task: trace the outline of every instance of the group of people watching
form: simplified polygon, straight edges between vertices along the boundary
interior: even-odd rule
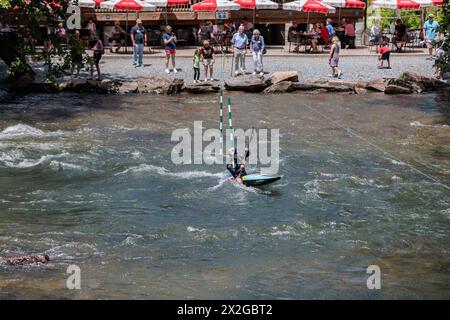
[[[288,41],[295,43],[294,52],[299,52],[301,45],[310,46],[309,51],[315,53],[319,52],[318,45],[324,45],[324,47],[329,48],[332,43],[333,36],[337,36],[343,48],[355,48],[355,39],[356,37],[354,24],[347,19],[342,19],[340,26],[336,27],[333,26],[331,18],[327,18],[324,27],[323,23],[319,22],[311,24],[309,31],[308,28],[308,24],[299,24],[296,20],[288,30]]]

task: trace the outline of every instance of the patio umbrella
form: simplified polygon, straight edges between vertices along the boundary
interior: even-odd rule
[[[95,2],[95,7],[100,7],[101,3],[107,0],[94,0]]]
[[[334,7],[339,8],[338,22],[340,23],[341,12],[341,8],[357,8],[361,9],[365,8],[365,2],[358,0],[318,0],[321,2],[330,6]],[[432,1],[430,0],[425,0],[428,1]]]
[[[191,10],[194,11],[222,11],[239,10],[240,6],[237,4],[227,0],[205,0],[191,6]]]
[[[293,2],[285,3],[283,5],[283,10],[301,11],[306,12],[308,13],[307,20],[307,26],[309,22],[309,14],[310,12],[327,14],[328,13],[335,13],[336,11],[337,10],[333,7],[315,0],[298,0]]]
[[[416,10],[420,9],[420,4],[412,0],[375,0],[373,1],[372,2],[372,6],[376,8],[387,8],[391,9],[408,10]]]
[[[166,9],[165,12],[166,26],[168,23],[168,7],[176,6],[181,5],[189,5],[190,1],[191,0],[144,0],[156,6],[157,7],[163,7]]]
[[[279,4],[270,0],[236,0],[233,2],[239,5],[240,5],[241,9],[252,9],[253,11],[253,24],[255,24],[256,9],[260,10],[263,9],[278,9]]]
[[[100,7],[104,9],[116,10],[129,11],[154,11],[156,10],[156,6],[150,3],[139,0],[108,0],[108,1],[101,2]]]
[[[306,12],[325,13],[323,14],[331,13],[335,13],[336,9],[333,7],[319,1],[313,0],[298,0],[293,2],[285,3],[283,5],[283,10],[301,11]]]
[[[71,1],[71,4],[77,5],[81,8],[88,8],[92,9],[96,7],[96,2],[93,0],[75,0]]]
[[[336,8],[358,8],[362,9],[366,6],[365,2],[358,0],[319,0],[320,2]],[[426,1],[432,1],[430,0],[423,0]]]
[[[236,3],[240,5],[241,9],[278,9],[279,4],[275,2],[270,0],[235,0],[234,3]]]

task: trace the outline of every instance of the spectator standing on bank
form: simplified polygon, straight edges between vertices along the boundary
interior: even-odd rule
[[[259,31],[258,29],[254,29],[253,34],[251,41],[251,47],[253,58],[254,66],[254,70],[253,74],[255,75],[259,73],[260,77],[264,75],[263,68],[263,54],[265,50],[265,45],[263,36],[261,36]]]
[[[104,54],[104,49],[102,41],[99,39],[97,35],[94,35],[94,41],[95,43],[92,49],[93,51],[93,63],[91,64],[90,73],[90,78],[87,79],[92,79],[93,77],[93,72],[94,64],[97,72],[97,81],[101,81],[101,74],[100,70],[99,63],[103,54]]]
[[[339,39],[336,35],[332,39],[332,45],[330,51],[329,60],[329,64],[331,68],[332,72],[331,77],[336,77],[340,78],[342,74],[342,71],[338,68],[340,51],[341,47]]]
[[[388,44],[386,40],[384,39],[382,43],[378,49],[377,48],[378,56],[378,60],[380,61],[380,65],[377,67],[380,69],[384,69],[384,61],[386,61],[388,65],[386,68],[389,69],[391,69],[390,62],[390,49]]]
[[[248,38],[244,31],[246,30],[242,24],[238,29],[238,32],[233,35],[231,42],[233,46],[234,64],[234,75],[236,76],[240,74],[245,74],[245,61],[246,49],[248,42]]]
[[[144,47],[147,42],[147,32],[145,28],[142,24],[142,20],[141,19],[137,19],[136,21],[136,25],[132,27],[130,34],[131,34],[131,38],[133,47],[133,65],[136,66],[141,67],[143,63],[143,55]]]
[[[213,75],[213,68],[215,61],[215,53],[213,48],[210,44],[208,40],[203,41],[203,46],[200,51],[201,59],[201,61],[204,66],[205,78],[204,82],[208,81],[208,69],[210,76],[210,80],[214,80]]]
[[[194,78],[193,82],[196,83],[200,81],[200,64],[201,58],[200,51],[199,49],[195,49],[194,53],[193,62]]]
[[[433,55],[433,49],[437,40],[439,40],[439,23],[435,21],[434,22],[434,17],[433,13],[428,15],[428,20],[424,23],[423,28],[423,38],[428,49],[430,57]]]
[[[165,29],[165,33],[163,35],[163,40],[165,48],[166,57],[165,70],[166,73],[170,73],[169,65],[170,59],[172,63],[172,69],[174,73],[177,73],[176,64],[175,65],[176,45],[177,39],[176,35],[172,31],[172,27],[168,25]]]

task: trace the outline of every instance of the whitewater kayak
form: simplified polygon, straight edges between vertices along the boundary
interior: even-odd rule
[[[229,178],[233,180],[241,180],[242,183],[247,186],[261,186],[273,183],[281,179],[281,176],[272,175],[260,174],[250,174],[246,175],[241,178],[232,178],[232,177],[231,173],[227,172],[226,174],[226,178]]]

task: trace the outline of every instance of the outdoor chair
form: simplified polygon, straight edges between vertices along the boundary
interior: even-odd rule
[[[186,47],[188,44],[189,30],[185,29],[180,29],[179,31],[178,29],[176,33],[177,37],[177,47]]]

